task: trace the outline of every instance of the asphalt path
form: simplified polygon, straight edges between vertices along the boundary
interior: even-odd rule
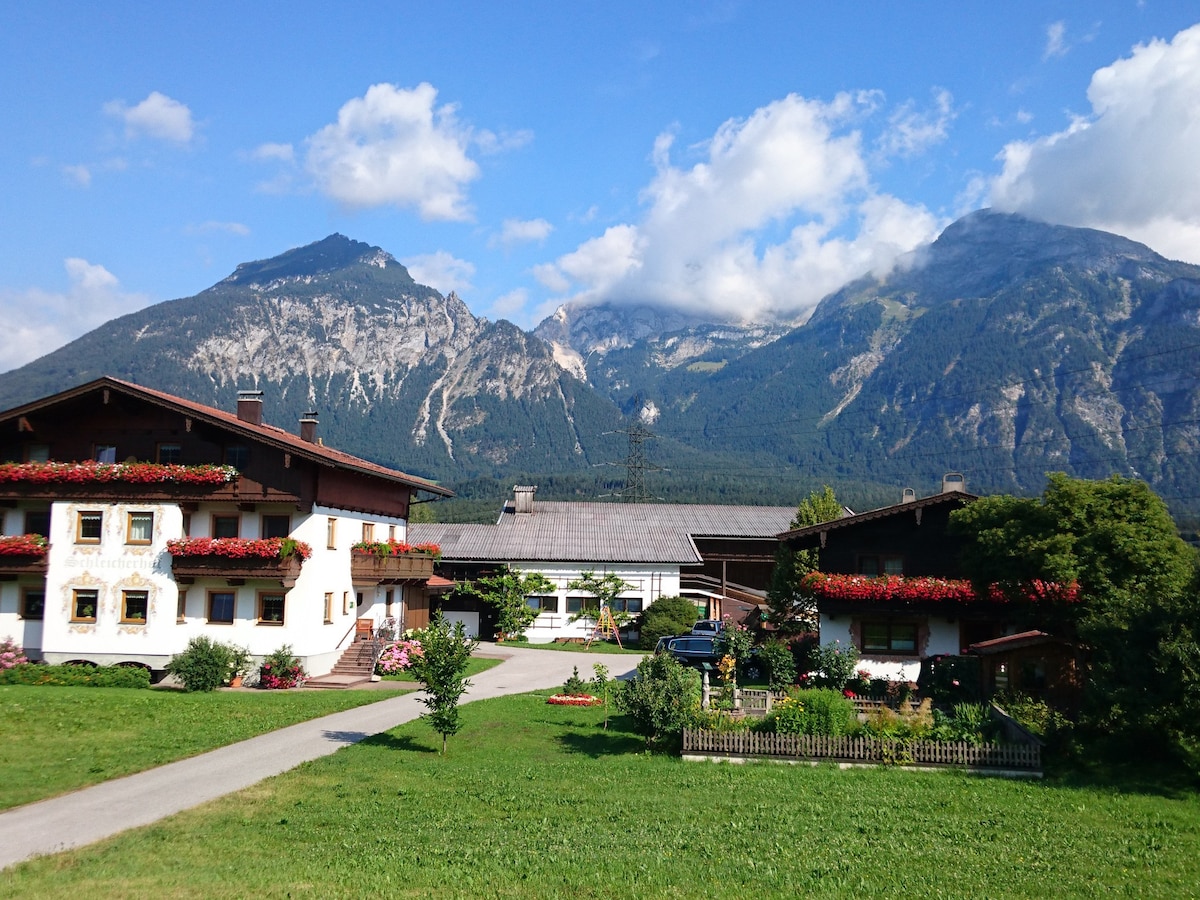
[[[0,869],[33,857],[83,846],[213,800],[417,718],[425,709],[414,692],[291,726],[180,761],[0,813]],[[562,685],[577,665],[582,678],[589,678],[597,661],[608,667],[613,678],[632,673],[641,657],[633,655],[605,655],[537,650],[511,646],[486,648],[481,655],[503,656],[503,663],[473,677],[463,703]]]

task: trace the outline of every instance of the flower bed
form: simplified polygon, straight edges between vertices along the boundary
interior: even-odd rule
[[[928,577],[882,576],[878,577],[810,572],[801,581],[801,592],[818,600],[857,602],[889,601],[914,603],[925,602],[965,604],[985,600],[991,602],[1007,602],[1012,596],[994,584],[985,597],[978,597],[969,581]],[[1022,584],[1017,593],[1020,599],[1032,602],[1074,602],[1078,600],[1078,584],[1063,585],[1038,580]]]
[[[557,694],[548,698],[547,703],[552,705],[575,706],[594,706],[603,705],[604,701],[600,698],[592,695],[579,695]]]
[[[48,547],[48,542],[45,536],[31,534],[19,536],[0,536],[0,556],[16,556],[45,557]]]
[[[423,650],[419,641],[413,640],[401,640],[392,643],[384,649],[376,664],[376,673],[380,675],[390,675],[409,670],[417,657],[423,656]]]
[[[161,483],[216,486],[230,483],[238,477],[238,471],[233,466],[211,465],[197,465],[191,466],[142,462],[131,463],[71,462],[41,462],[9,463],[0,464],[0,483],[67,484],[83,484],[117,482],[132,484],[156,484]]]
[[[220,557],[232,559],[260,559],[283,560],[294,556],[306,561],[312,554],[311,546],[304,542],[288,538],[245,539],[241,538],[185,538],[167,541],[167,550],[170,555],[177,558],[200,557]]]

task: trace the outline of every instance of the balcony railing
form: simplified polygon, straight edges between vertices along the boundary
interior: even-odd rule
[[[434,557],[432,553],[415,551],[398,555],[381,556],[373,554],[355,552],[351,554],[351,570],[352,580],[357,584],[372,584],[395,583],[410,581],[426,581],[433,575]]]
[[[281,582],[286,589],[293,587],[300,573],[302,562],[296,555],[285,559],[270,559],[258,557],[235,558],[219,555],[203,556],[172,556],[172,572],[176,582],[189,583],[197,578],[251,579],[267,579]]]

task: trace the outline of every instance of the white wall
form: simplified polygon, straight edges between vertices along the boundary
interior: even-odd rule
[[[900,658],[895,656],[882,657],[860,654],[859,670],[867,670],[871,678],[881,678],[893,681],[916,681],[920,672],[920,660],[922,656],[959,653],[959,627],[956,621],[938,617],[927,617],[928,641],[917,656]],[[846,615],[831,616],[822,613],[819,620],[820,643],[824,645],[839,641],[844,645],[854,644],[852,627],[860,619]]]

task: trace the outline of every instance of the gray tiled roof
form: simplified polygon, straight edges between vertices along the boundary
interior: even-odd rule
[[[770,539],[789,527],[795,507],[761,507],[688,504],[643,504],[537,501],[532,514],[516,514],[508,502],[497,525],[411,524],[408,529],[409,543],[438,543],[447,561],[645,563],[699,564],[702,560],[692,539],[696,537],[751,538]]]

